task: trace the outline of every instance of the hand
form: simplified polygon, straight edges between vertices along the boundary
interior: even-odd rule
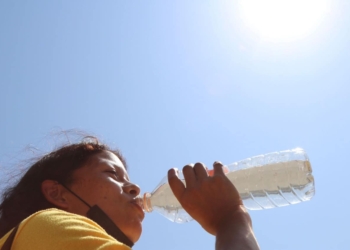
[[[217,235],[221,228],[226,227],[228,222],[238,224],[247,224],[251,225],[250,217],[245,211],[240,197],[238,192],[234,186],[224,173],[223,165],[219,162],[213,164],[214,168],[214,172],[212,176],[208,176],[207,168],[201,163],[196,163],[194,166],[190,165],[186,165],[183,169],[183,173],[185,178],[186,186],[184,184],[178,177],[174,168],[168,171],[168,180],[174,194],[186,211],[190,214],[192,218],[199,222],[206,231],[214,235]]]

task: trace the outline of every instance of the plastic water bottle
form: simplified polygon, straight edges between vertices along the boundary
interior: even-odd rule
[[[310,200],[314,196],[315,192],[314,179],[312,175],[312,169],[307,155],[301,147],[296,149],[260,155],[237,162],[225,166],[224,171],[229,179],[234,184],[240,195],[245,207],[250,210],[259,210],[285,206]],[[146,192],[140,200],[140,202],[146,212],[158,211],[158,212],[173,222],[182,223],[193,220],[182,207],[174,195],[168,183],[166,176],[151,193]],[[185,183],[181,170],[179,171],[179,177]]]

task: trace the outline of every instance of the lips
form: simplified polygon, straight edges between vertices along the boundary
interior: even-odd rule
[[[145,214],[142,208],[142,207],[137,199],[133,199],[131,202],[136,208],[137,206],[137,208],[140,212],[142,215],[142,219],[144,218]]]

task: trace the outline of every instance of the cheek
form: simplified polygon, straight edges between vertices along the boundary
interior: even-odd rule
[[[85,185],[80,185],[76,190],[76,192],[80,197],[91,205],[94,205],[104,201],[112,200],[113,196],[117,196],[119,191],[118,192],[119,188],[114,188],[114,190],[113,190],[105,184],[95,181],[87,181],[83,184]]]
[[[111,211],[111,207],[114,208],[120,203],[123,198],[123,189],[121,184],[109,178],[104,175],[96,175],[92,178],[88,178],[82,179],[76,183],[75,188],[77,194],[91,206],[98,205],[105,210]]]
[[[121,186],[113,183],[108,184],[110,185],[102,185],[94,191],[98,198],[99,199],[105,202],[109,202],[113,204],[113,205],[117,205],[122,199],[123,201],[123,190]]]

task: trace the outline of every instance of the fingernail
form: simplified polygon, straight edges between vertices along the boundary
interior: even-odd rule
[[[216,166],[214,165],[218,165],[222,166],[223,164],[219,161],[215,161],[213,165]]]
[[[178,176],[178,169],[177,168],[173,168],[169,170],[168,173],[169,176],[175,176],[173,175]]]

